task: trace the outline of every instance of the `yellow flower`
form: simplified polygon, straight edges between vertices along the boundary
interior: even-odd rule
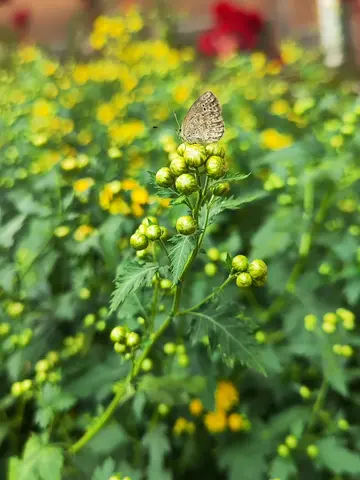
[[[115,142],[120,142],[124,144],[130,144],[138,137],[142,136],[145,130],[144,122],[138,120],[134,120],[126,123],[112,125],[109,129],[109,135],[111,139]]]
[[[342,308],[338,308],[335,313],[342,319],[344,328],[347,330],[353,330],[355,327],[355,317],[354,313],[346,309]]]
[[[178,436],[187,431],[188,422],[185,418],[181,417],[179,417],[176,421],[173,427],[173,433]]]
[[[83,193],[90,189],[95,183],[94,179],[90,177],[85,177],[87,178],[82,178],[74,182],[73,187],[76,193]]]
[[[102,104],[97,110],[96,115],[97,119],[100,123],[104,125],[108,125],[114,120],[116,113],[116,111],[113,105],[109,104]]]
[[[134,9],[130,9],[125,18],[126,20],[126,28],[131,32],[135,33],[139,31],[143,28],[143,22],[141,17],[138,12]]]
[[[46,62],[43,67],[43,71],[46,76],[50,76],[54,75],[54,74],[58,68],[58,64],[53,62]]]
[[[332,312],[329,312],[325,314],[324,313],[323,320],[325,323],[329,323],[335,325],[337,323],[338,319],[336,314]]]
[[[67,226],[58,226],[54,231],[54,235],[59,238],[62,238],[68,235],[70,231],[70,228]]]
[[[225,412],[221,410],[213,412],[210,412],[205,415],[204,420],[205,425],[209,432],[214,433],[220,433],[224,431],[225,431],[227,425],[227,421]]]
[[[264,53],[260,52],[256,52],[251,55],[251,62],[253,66],[253,67],[256,71],[260,71],[261,70],[265,67],[267,58],[266,57]]]
[[[17,317],[21,315],[23,313],[24,309],[25,308],[23,303],[19,302],[11,302],[7,307],[7,312],[10,317]]]
[[[203,411],[203,405],[200,399],[196,398],[191,401],[189,405],[189,410],[192,415],[197,416],[201,415],[201,414]]]
[[[228,420],[228,425],[230,430],[236,432],[242,430],[244,425],[244,421],[243,416],[238,413],[233,413],[229,415]]]
[[[76,163],[78,168],[82,168],[86,167],[89,163],[89,157],[85,154],[79,154],[76,160]]]
[[[105,36],[99,33],[95,32],[93,32],[90,36],[89,40],[90,42],[90,46],[95,50],[100,50],[105,46],[106,40]]]
[[[113,215],[119,214],[128,215],[132,212],[129,206],[124,200],[119,197],[120,198],[117,198],[111,202],[109,208],[109,212]]]
[[[272,150],[278,150],[290,147],[294,142],[294,141],[291,135],[286,135],[281,133],[274,129],[267,129],[262,132],[261,137],[261,142],[263,147]]]
[[[147,203],[149,198],[149,194],[147,190],[143,187],[138,187],[134,189],[131,194],[131,199],[133,203],[141,204],[145,204]]]
[[[115,180],[107,184],[107,186],[112,192],[112,193],[116,194],[116,193],[120,192],[120,191],[122,187],[122,183],[118,180]]]
[[[102,209],[103,208],[104,210],[108,210],[110,206],[110,204],[112,200],[114,195],[111,189],[107,186],[105,186],[103,190],[100,192],[99,197],[99,203]]]
[[[281,62],[277,61],[278,60],[274,60],[269,62],[266,68],[266,72],[270,75],[274,75],[272,76],[278,75],[281,71],[282,67]]]
[[[89,68],[87,65],[83,65],[79,64],[80,65],[76,65],[73,71],[73,78],[76,83],[80,85],[84,85],[89,79]]]
[[[132,179],[126,179],[122,182],[122,186],[125,191],[133,190],[134,188],[138,187],[139,184],[134,180]]]
[[[26,46],[19,49],[18,54],[21,63],[28,63],[33,62],[36,58],[38,51],[36,47],[32,46]]]
[[[91,142],[93,137],[91,132],[85,130],[81,130],[78,134],[77,137],[77,141],[78,141],[80,145],[86,146],[87,145]]]
[[[74,235],[75,240],[79,242],[83,241],[89,236],[94,233],[95,229],[91,226],[85,224],[78,227],[75,232]]]
[[[71,157],[68,157],[61,162],[61,168],[66,171],[69,171],[74,169],[77,167],[77,163],[75,158]]]
[[[134,215],[134,216],[138,218],[143,216],[144,212],[144,208],[139,204],[134,203],[132,206],[132,211]]]
[[[239,394],[232,382],[228,381],[219,381],[217,387],[215,394],[216,408],[221,410],[228,411],[236,404],[238,403],[239,399]]]
[[[45,118],[49,117],[54,114],[54,109],[52,104],[46,100],[42,99],[40,99],[35,102],[32,109],[32,113],[34,117],[45,117]]]
[[[288,65],[294,63],[299,60],[302,56],[303,52],[302,48],[298,46],[295,42],[289,41],[288,42],[284,42],[281,46],[281,57],[283,62]]]
[[[280,99],[276,101],[271,105],[271,113],[276,114],[274,115],[282,116],[286,115],[289,111],[290,110],[290,106],[288,102],[286,100]]]

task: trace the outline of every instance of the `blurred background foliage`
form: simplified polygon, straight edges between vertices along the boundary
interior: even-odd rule
[[[158,17],[161,7],[142,16],[134,7],[117,16],[100,16],[95,1],[88,12],[94,23],[89,37],[77,38],[62,58],[27,43],[3,49],[3,68],[0,74],[1,103],[0,166],[0,337],[2,392],[0,402],[1,467],[9,480],[86,479],[103,480],[122,478],[159,480],[206,477],[210,479],[356,479],[360,476],[359,443],[359,337],[356,317],[359,313],[360,286],[359,205],[360,103],[357,83],[339,71],[325,67],[322,55],[315,49],[307,50],[292,41],[283,42],[273,57],[259,50],[238,53],[240,37],[243,47],[252,50],[252,33],[226,36],[226,42],[212,43],[220,31],[207,32],[198,45],[202,56],[192,47],[173,44],[166,19]],[[193,276],[192,303],[199,301],[224,279],[223,261],[227,252],[265,260],[270,268],[267,288],[225,291],[223,301],[235,300],[238,316],[252,318],[267,378],[217,354],[208,355],[206,341],[188,336],[186,325],[178,325],[153,355],[154,370],[143,374],[135,400],[120,407],[112,421],[74,458],[63,454],[107,404],[118,381],[126,375],[129,366],[113,351],[109,333],[118,324],[141,332],[142,311],[139,305],[129,305],[127,312],[108,317],[108,307],[118,263],[132,254],[128,240],[145,214],[156,215],[172,234],[179,211],[155,193],[147,175],[170,161],[179,143],[173,111],[181,120],[195,97],[210,88],[222,103],[226,129],[222,143],[231,169],[252,175],[230,192],[236,196],[259,197],[238,212],[224,213],[213,226]]]

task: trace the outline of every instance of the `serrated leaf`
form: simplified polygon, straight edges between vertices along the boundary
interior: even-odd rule
[[[251,175],[251,173],[245,174],[244,174],[237,172],[228,172],[226,175],[219,180],[214,181],[211,185],[211,187],[221,184],[225,182],[232,183],[239,183],[243,180],[247,178]]]
[[[147,448],[149,455],[149,461],[147,469],[147,478],[159,480],[172,480],[172,475],[164,466],[166,454],[170,451],[170,444],[166,434],[166,425],[159,424],[154,428],[147,432],[142,441],[145,448]]]
[[[297,469],[292,460],[291,457],[289,458],[276,457],[272,463],[270,469],[270,476],[273,478],[280,478],[281,480],[285,480],[292,479],[294,474],[295,476],[297,472]]]
[[[170,198],[177,197],[180,195],[173,188],[169,187],[168,188],[159,186],[156,182],[155,177],[156,177],[156,173],[149,171],[148,172],[149,176],[150,174],[150,179],[149,183],[154,186],[154,187],[156,191],[156,195],[162,198]]]
[[[91,480],[109,480],[109,479],[113,474],[115,470],[115,461],[110,457],[108,457],[103,463],[102,465],[97,467],[94,472],[91,478]]]
[[[347,396],[349,392],[347,386],[345,372],[343,368],[341,368],[340,359],[334,355],[332,349],[326,346],[322,353],[322,358],[323,370],[325,377],[328,381],[332,388],[333,388],[342,395]]]
[[[7,249],[12,246],[14,241],[14,237],[19,230],[21,229],[26,218],[26,215],[17,215],[5,224],[1,225],[0,232],[0,246]]]
[[[184,203],[187,198],[187,196],[185,195],[181,195],[171,201],[171,205],[175,206],[176,205],[180,205]]]
[[[124,262],[124,263],[119,270],[116,280],[116,288],[112,295],[110,307],[110,313],[113,313],[126,299],[130,294],[134,293],[142,287],[151,285],[152,278],[157,271],[159,267],[151,262],[144,265],[140,265],[134,260]]]
[[[226,478],[229,480],[263,480],[267,469],[267,465],[261,443],[257,438],[257,442],[245,443],[246,442],[231,443],[218,451],[218,459],[220,467],[227,470],[228,475]]]
[[[203,313],[193,312],[190,314],[201,320],[195,320],[195,328],[193,334],[193,339],[198,340],[202,339],[206,335],[215,337],[214,341],[216,345],[220,345],[221,349],[225,354],[238,360],[242,364],[254,369],[259,372],[265,375],[265,371],[262,365],[258,359],[259,346],[254,339],[252,329],[247,322],[237,318],[231,318],[231,314],[223,313],[219,315],[220,319]]]
[[[140,380],[138,386],[138,391],[145,393],[149,400],[155,403],[165,403],[170,405],[185,404],[189,402],[190,396],[197,396],[204,390],[206,383],[206,378],[199,376],[181,376],[169,375],[160,377],[156,377],[152,375],[145,375]]]
[[[25,446],[23,457],[20,464],[17,467],[17,480],[61,480],[61,473],[63,465],[63,453],[61,448],[50,445],[46,445],[42,444],[39,437],[33,434],[28,440]]]
[[[171,279],[173,284],[177,284],[182,274],[187,261],[189,257],[195,246],[195,237],[193,236],[175,235],[177,236],[172,237],[171,242],[175,244],[169,251],[170,258],[171,262]]]
[[[317,444],[319,451],[318,459],[327,469],[336,474],[349,474],[360,475],[360,457],[358,453],[351,451],[339,443],[337,439],[333,437],[329,437],[320,440]]]

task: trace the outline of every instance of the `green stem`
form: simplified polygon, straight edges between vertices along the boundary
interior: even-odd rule
[[[199,308],[210,300],[220,291],[229,283],[235,278],[235,275],[230,275],[223,283],[222,285],[218,287],[210,294],[200,302],[197,304],[189,308],[190,309],[183,310],[177,313],[177,316],[180,316],[185,315],[199,309]]]
[[[152,310],[149,323],[149,332],[152,333],[154,327],[154,323],[157,311],[158,302],[159,296],[160,284],[158,274],[157,276],[156,283],[155,283],[153,299],[152,306]]]
[[[321,385],[315,402],[312,410],[312,414],[308,425],[306,429],[308,433],[314,426],[316,422],[317,416],[324,404],[326,397],[328,389],[328,384],[327,379],[324,378]]]

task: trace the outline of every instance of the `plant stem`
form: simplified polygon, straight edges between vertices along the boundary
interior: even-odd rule
[[[328,388],[328,384],[327,379],[324,378],[321,385],[315,402],[312,410],[312,414],[308,425],[306,430],[309,432],[313,427],[315,425],[316,419],[316,418],[318,414],[322,408],[327,394]]]

